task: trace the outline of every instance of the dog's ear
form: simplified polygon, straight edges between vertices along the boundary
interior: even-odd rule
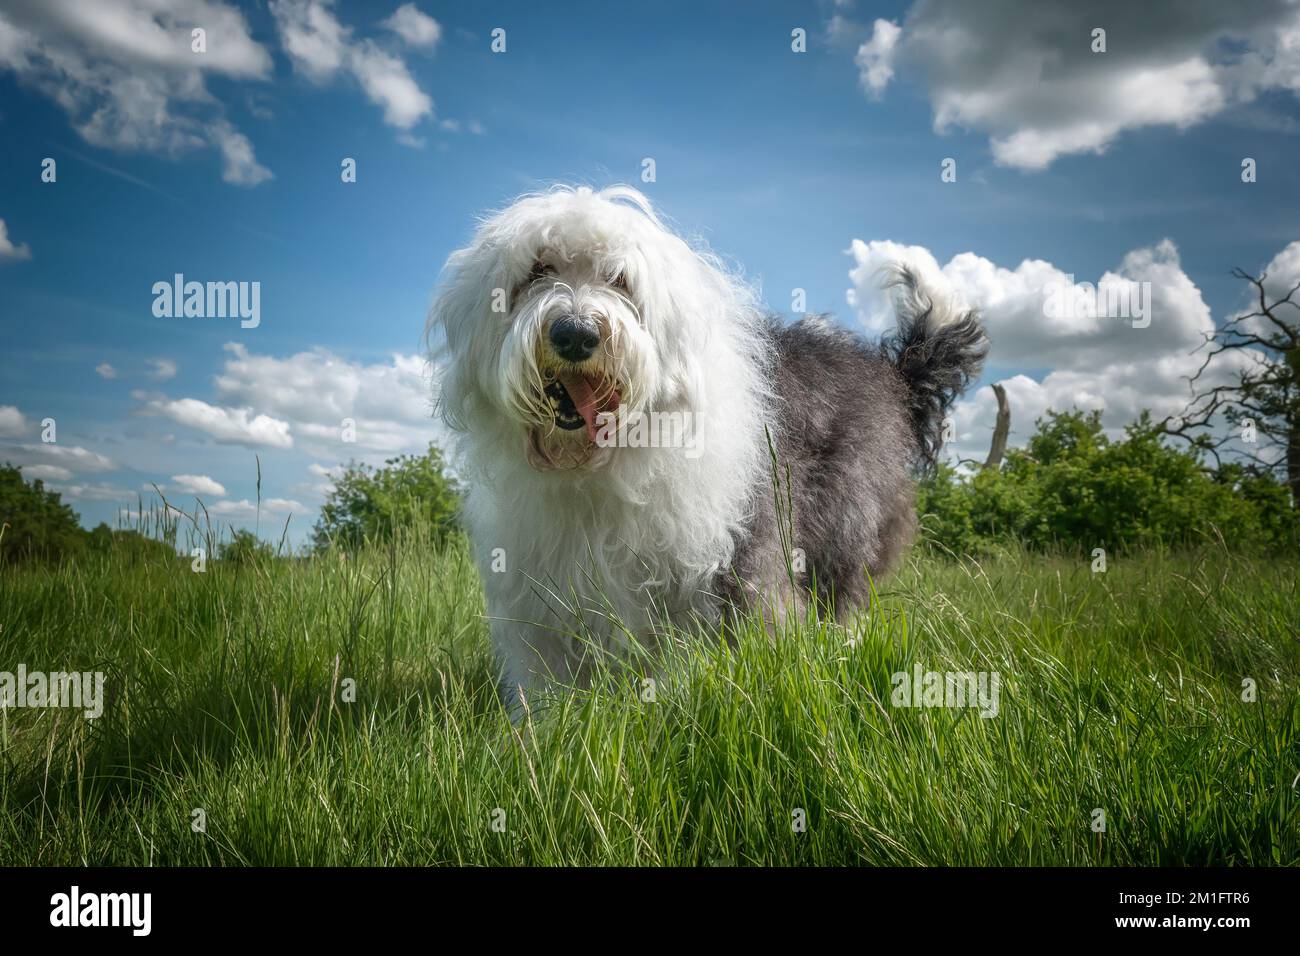
[[[443,420],[453,429],[464,430],[485,398],[476,370],[491,366],[490,350],[494,349],[495,325],[504,328],[511,310],[510,291],[505,267],[492,244],[477,237],[475,243],[451,254],[444,268],[439,291],[430,310],[426,328],[426,342],[431,360],[439,372],[435,405]]]
[[[642,305],[646,329],[658,349],[661,367],[667,374],[670,401],[698,409],[708,403],[709,364],[716,348],[715,336],[726,333],[734,319],[738,303],[736,290],[726,275],[678,236],[661,230],[655,241],[641,245],[638,251],[639,260],[630,271]]]

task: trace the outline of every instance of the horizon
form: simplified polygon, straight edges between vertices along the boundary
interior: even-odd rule
[[[1112,437],[1143,410],[1169,416],[1185,405],[1199,337],[1247,307],[1249,289],[1229,271],[1269,272],[1273,287],[1300,281],[1300,173],[1294,160],[1300,126],[1300,7],[1290,0],[1264,1],[1237,15],[1182,5],[1001,5],[978,12],[951,2],[780,4],[683,4],[616,10],[583,2],[557,13],[522,3],[467,9],[448,3],[194,2],[203,23],[129,0],[98,6],[94,18],[70,0],[0,2],[0,327],[0,457],[59,492],[89,528],[164,494],[192,510],[196,496],[233,529],[290,523],[293,547],[303,544],[338,468],[446,445],[421,344],[427,310],[446,256],[466,243],[477,217],[547,183],[629,184],[645,193],[669,222],[743,271],[775,314],[822,313],[875,338],[891,321],[872,278],[885,261],[909,262],[941,290],[981,309],[994,346],[982,377],[956,406],[949,461],[986,453],[996,413],[991,384],[1003,383],[1012,401],[1011,447],[1022,445],[1045,410],[1098,409]],[[1043,291],[1066,280],[1073,289],[1147,289],[1148,325],[1109,321],[1094,307],[1048,316]],[[237,282],[237,316],[158,315],[156,287],[179,276],[206,284]],[[1094,27],[1106,28],[1106,51],[1094,53]],[[57,422],[57,442],[41,441],[46,419]],[[204,28],[205,50],[194,51],[194,27]]]

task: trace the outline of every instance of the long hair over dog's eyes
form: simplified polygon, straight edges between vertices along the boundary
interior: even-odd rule
[[[621,270],[610,279],[610,286],[614,289],[625,294],[629,294],[629,289],[625,273]]]
[[[512,302],[517,300],[518,296],[535,282],[546,276],[556,274],[555,268],[538,260],[534,262],[528,274],[515,285],[511,296]]]

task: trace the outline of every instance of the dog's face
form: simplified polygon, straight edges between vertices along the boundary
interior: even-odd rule
[[[597,467],[618,450],[597,445],[598,432],[611,416],[640,411],[666,401],[689,403],[699,380],[711,298],[726,292],[709,267],[684,242],[663,227],[639,192],[622,187],[595,193],[589,190],[561,191],[525,198],[483,223],[470,246],[451,257],[447,285],[434,308],[433,321],[444,332],[447,359],[442,398],[447,419],[459,428],[471,428],[486,415],[518,428],[520,453],[538,470]]]
[[[597,432],[607,416],[617,415],[625,399],[634,406],[643,399],[648,377],[653,377],[654,343],[646,331],[629,272],[635,270],[627,249],[605,245],[610,236],[588,235],[596,242],[571,246],[561,234],[536,248],[534,261],[509,291],[511,328],[502,357],[505,397],[528,429],[527,456],[536,469],[581,467],[597,454]],[[573,226],[590,229],[591,221]]]

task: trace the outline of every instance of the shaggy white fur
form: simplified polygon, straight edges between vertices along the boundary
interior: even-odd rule
[[[522,198],[481,223],[469,245],[451,256],[430,319],[431,340],[440,369],[440,408],[446,422],[460,434],[456,456],[468,489],[464,515],[486,591],[492,638],[500,662],[504,696],[513,705],[542,680],[580,681],[589,662],[586,640],[618,653],[627,648],[630,633],[652,642],[656,620],[717,613],[709,583],[731,560],[737,537],[750,516],[751,490],[768,470],[769,339],[758,333],[763,315],[752,291],[714,257],[693,247],[666,227],[643,195],[628,186],[600,190],[562,188]],[[690,412],[696,450],[656,447],[600,447],[585,428],[564,429],[547,399],[547,385],[578,373],[601,394],[589,400],[621,417],[638,412]],[[547,331],[566,314],[588,317],[598,325],[602,343],[590,359],[573,365],[557,357]]]

